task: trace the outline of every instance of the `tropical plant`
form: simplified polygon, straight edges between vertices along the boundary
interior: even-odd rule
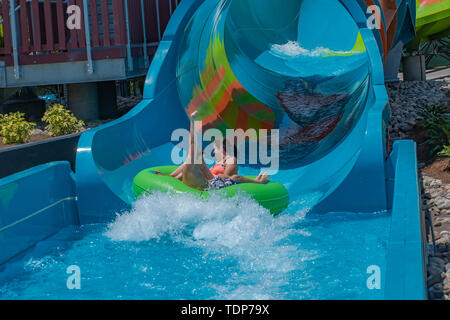
[[[0,115],[0,134],[3,138],[2,142],[5,144],[24,143],[29,142],[32,135],[32,131],[36,125],[35,123],[27,122],[24,117],[24,114],[19,112],[13,112],[15,113],[4,114]]]
[[[42,119],[47,125],[45,129],[48,131],[51,136],[59,136],[79,132],[81,131],[84,124],[84,122],[78,119],[68,110],[64,106],[60,104],[55,104],[48,109],[44,114]]]
[[[443,105],[425,105],[421,107],[419,113],[423,118],[420,123],[420,126],[424,129],[425,133],[425,139],[424,143],[429,146],[431,155],[435,155],[440,151],[446,146],[450,144],[450,122],[449,111],[447,107]]]
[[[450,145],[446,145],[438,154],[438,156],[443,157],[450,157]]]

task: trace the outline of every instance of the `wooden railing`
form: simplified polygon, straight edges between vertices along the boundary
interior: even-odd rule
[[[4,61],[6,66],[89,60],[130,56],[150,56],[159,42],[172,13],[181,0],[0,0],[0,61]],[[67,8],[72,5],[77,5],[81,10],[81,28],[70,30],[67,26],[68,15]],[[85,21],[85,9],[87,9],[89,18]],[[14,3],[15,9],[11,11],[11,3]]]

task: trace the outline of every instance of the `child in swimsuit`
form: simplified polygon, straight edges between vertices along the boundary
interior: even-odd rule
[[[249,183],[266,184],[269,180],[267,173],[262,173],[255,179],[246,178],[238,175],[238,168],[236,156],[238,151],[235,145],[234,149],[234,156],[230,156],[228,150],[225,138],[221,145],[216,142],[214,146],[215,156],[217,160],[217,164],[210,169],[206,165],[204,161],[202,152],[195,152],[196,145],[194,137],[195,133],[194,123],[198,116],[198,112],[194,112],[191,116],[190,141],[190,147],[186,162],[172,173],[169,176],[177,178],[190,187],[200,190],[213,189],[221,189],[235,184],[244,183]],[[196,159],[197,161],[192,161],[196,155],[200,155],[202,159]],[[163,174],[157,171],[156,174]]]
[[[215,189],[216,190],[231,186],[237,184],[239,184],[239,182],[235,181],[230,178],[223,178],[224,173],[225,175],[226,164],[221,163],[223,164],[217,164],[210,168],[211,173],[215,176],[214,177],[213,179],[209,181],[209,185],[211,189]]]

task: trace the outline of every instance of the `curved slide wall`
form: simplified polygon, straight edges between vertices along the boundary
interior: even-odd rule
[[[280,129],[280,170],[275,176],[289,177],[287,186],[292,199],[315,198],[316,211],[370,211],[387,209],[389,205],[385,168],[387,153],[385,125],[389,118],[383,72],[383,62],[390,49],[400,40],[405,42],[414,36],[414,1],[296,0],[287,1],[263,0],[183,0],[172,17],[148,73],[143,101],[123,118],[81,135],[77,153],[76,174],[81,224],[110,219],[115,213],[132,205],[131,183],[134,176],[147,167],[172,163],[171,156],[174,145],[170,138],[174,130],[188,127],[187,112],[198,110],[205,129],[214,128],[224,131],[228,129]],[[382,9],[379,29],[367,28],[368,8],[373,4]],[[243,173],[252,172],[252,168],[243,168]]]

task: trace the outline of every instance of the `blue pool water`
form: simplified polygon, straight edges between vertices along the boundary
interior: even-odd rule
[[[238,195],[230,202],[215,196],[205,202],[186,195],[156,194],[137,202],[134,210],[117,216],[112,223],[67,228],[50,238],[39,243],[20,258],[0,267],[0,299],[379,299],[383,298],[384,282],[380,290],[368,290],[366,283],[368,277],[367,268],[372,265],[379,266],[383,276],[391,217],[389,212],[369,213],[332,213],[321,215],[309,213],[306,201],[294,201],[284,215],[273,218],[268,212],[246,196]],[[69,290],[66,285],[69,276],[66,272],[70,265],[78,265],[81,272],[81,290]]]

